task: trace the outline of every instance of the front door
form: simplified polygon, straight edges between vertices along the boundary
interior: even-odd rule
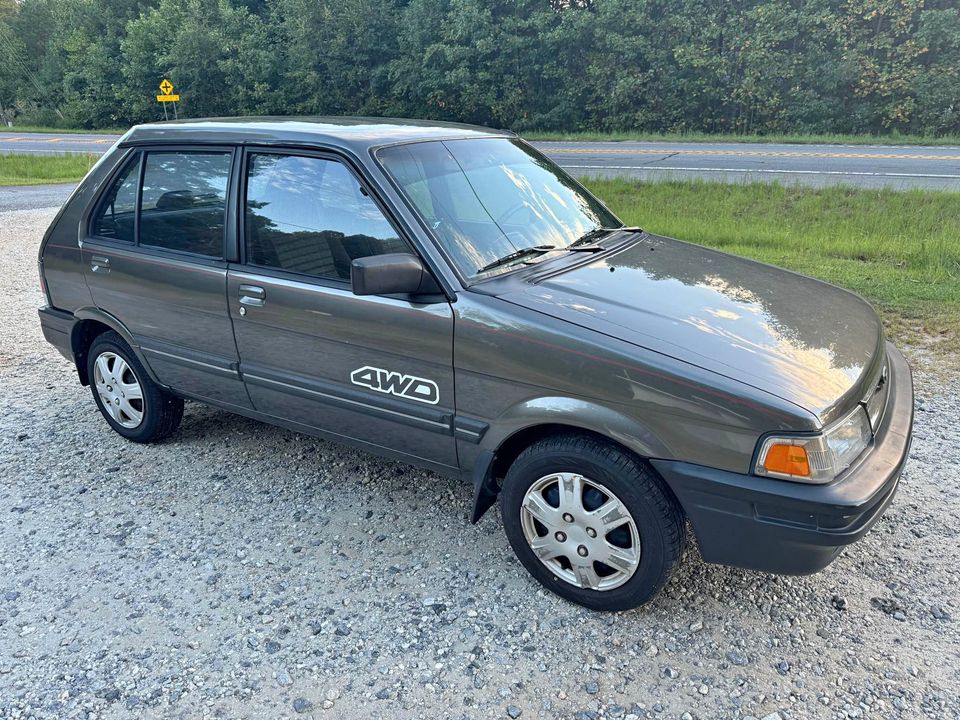
[[[82,254],[88,285],[97,307],[116,318],[128,330],[160,381],[182,394],[248,409],[250,402],[238,371],[238,358],[227,304],[225,246],[229,182],[235,150],[229,148],[190,148],[179,150],[134,150],[98,203],[84,237]]]
[[[242,198],[242,264],[230,267],[227,290],[244,381],[256,410],[303,428],[353,440],[404,455],[405,459],[441,469],[456,467],[456,451],[452,431],[454,392],[452,360],[453,314],[446,300],[420,304],[400,297],[354,296],[349,285],[351,260],[377,254],[412,251],[347,164],[333,155],[247,150],[244,158],[245,192]]]

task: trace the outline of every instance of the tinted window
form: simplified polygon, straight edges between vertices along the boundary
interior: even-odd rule
[[[230,153],[208,152],[193,152],[171,153],[149,152],[146,157],[141,203],[140,244],[213,257],[222,257],[223,249],[226,196],[231,160]]]
[[[582,187],[551,162],[525,145],[510,139],[493,138],[418,143],[386,148],[377,155],[386,169],[435,233],[451,258],[466,277],[477,276],[485,265],[524,248],[545,245],[564,248],[599,227],[618,227],[623,224]],[[508,265],[488,272],[507,271]]]
[[[382,254],[407,251],[407,247],[373,201],[365,194],[356,178],[343,164],[326,159],[274,154],[253,154],[249,158],[246,198],[246,258],[249,263],[327,278],[349,280],[352,259]]]
[[[135,155],[126,165],[107,192],[94,216],[92,231],[94,235],[134,243],[136,194],[139,177],[139,155]]]

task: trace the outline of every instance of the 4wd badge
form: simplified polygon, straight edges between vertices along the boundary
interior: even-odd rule
[[[386,370],[370,366],[365,366],[352,372],[350,377],[353,384],[364,386],[379,392],[391,394],[408,399],[431,404],[437,404],[439,400],[439,391],[435,382],[426,379]]]

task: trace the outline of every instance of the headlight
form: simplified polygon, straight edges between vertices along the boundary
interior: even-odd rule
[[[858,406],[855,410],[820,434],[812,436],[775,436],[766,438],[762,443],[755,468],[756,474],[809,483],[825,483],[831,481],[848,467],[866,449],[872,438],[869,419],[862,406]]]

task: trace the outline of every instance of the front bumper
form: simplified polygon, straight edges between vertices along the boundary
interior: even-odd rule
[[[728,472],[680,462],[657,460],[651,461],[678,498],[692,524],[704,561],[781,574],[810,574],[825,568],[844,547],[862,538],[891,503],[910,449],[914,409],[911,370],[898,349],[887,343],[890,368],[890,392],[880,428],[870,449],[833,482],[825,485],[812,485]]]

